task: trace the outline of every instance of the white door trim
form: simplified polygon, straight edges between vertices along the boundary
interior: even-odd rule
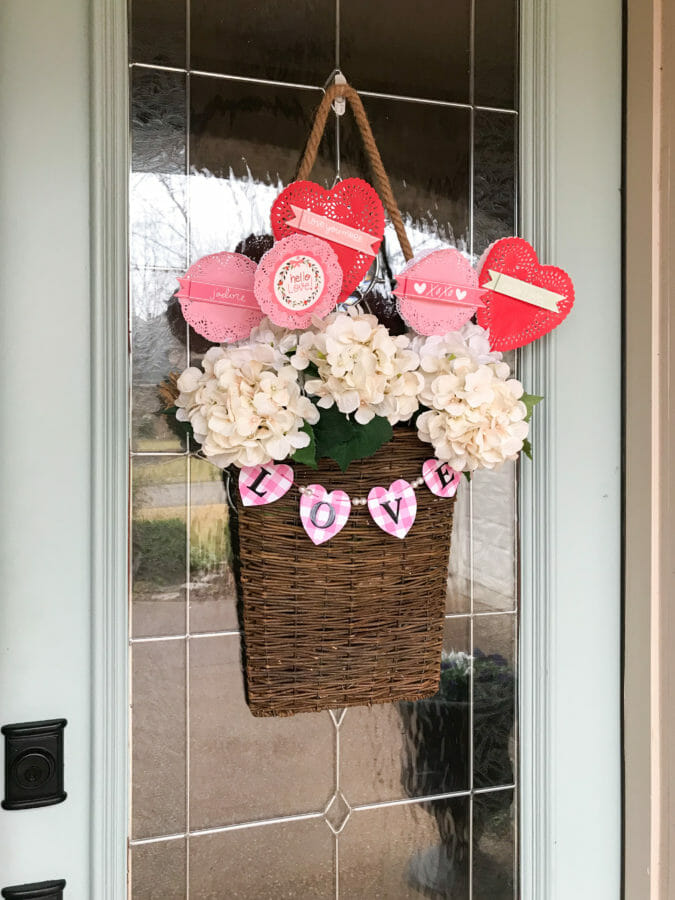
[[[621,158],[622,6],[620,0],[521,0],[521,233],[535,244],[543,262],[559,264],[573,275],[578,299],[574,311],[564,326],[523,353],[522,378],[528,389],[547,398],[536,411],[533,438],[534,462],[521,464],[521,638],[520,651],[521,897],[536,900],[574,897],[612,900],[620,895],[621,861],[620,629],[621,600]]]
[[[91,0],[91,58],[92,334],[92,652],[93,656],[92,735],[93,746],[91,879],[92,896],[100,900],[119,900],[127,895],[127,855],[129,774],[128,759],[128,401],[128,292],[127,249],[129,146],[128,132],[129,114],[127,30],[127,4],[122,0]]]
[[[576,275],[579,304],[564,329],[523,355],[523,377],[529,389],[548,397],[538,411],[533,441],[536,463],[522,466],[521,780],[522,792],[521,895],[525,898],[616,898],[620,876],[619,701],[619,623],[620,245],[619,234],[621,42],[620,0],[521,0],[521,231],[536,243],[545,262],[554,259]],[[126,843],[128,814],[127,661],[127,275],[128,80],[125,0],[92,0],[92,89],[93,501],[94,788],[93,793],[92,897],[117,900],[126,894]],[[576,392],[589,382],[607,398],[602,409],[577,401]],[[592,796],[575,791],[574,766],[581,761]],[[600,700],[600,709],[569,709],[567,696]],[[582,542],[590,533],[605,535],[602,548]],[[588,147],[604,161],[602,173],[589,157]],[[578,385],[569,385],[569,365],[574,364]],[[598,449],[597,459],[588,453],[589,435]],[[589,359],[576,358],[588,342]],[[584,603],[591,590],[594,606]]]
[[[548,897],[550,881],[550,824],[551,782],[549,740],[552,724],[550,717],[548,663],[552,656],[551,609],[555,600],[552,573],[553,540],[543,525],[551,518],[554,499],[553,486],[546,474],[552,472],[551,447],[547,437],[551,432],[555,393],[555,340],[542,340],[521,353],[521,378],[528,391],[546,398],[536,411],[536,426],[532,433],[533,463],[523,460],[520,469],[521,600],[519,653],[520,817],[520,867],[521,893],[524,898]],[[519,183],[520,233],[536,246],[542,259],[550,259],[553,241],[554,215],[553,174],[555,164],[553,130],[552,1],[548,0],[521,0]],[[538,603],[535,598],[546,598],[546,602]]]

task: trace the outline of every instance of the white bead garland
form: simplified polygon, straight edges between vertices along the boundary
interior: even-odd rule
[[[350,497],[350,502],[352,506],[363,506],[367,504],[368,500],[366,497]],[[412,488],[415,490],[423,485],[424,481],[423,477],[419,477],[410,483]],[[313,491],[309,488],[301,485],[297,488],[302,495],[313,496]]]

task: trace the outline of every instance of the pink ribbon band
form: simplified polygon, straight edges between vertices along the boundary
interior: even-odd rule
[[[221,305],[259,309],[253,289],[193,280],[189,278],[179,278],[180,288],[177,295],[179,299]]]
[[[396,296],[422,300],[430,302],[445,303],[450,302],[456,305],[465,306],[473,308],[481,307],[485,305],[481,298],[486,289],[467,286],[412,277],[404,276],[398,279],[394,292]]]
[[[291,204],[294,217],[288,221],[288,225],[302,231],[326,240],[341,244],[364,254],[375,256],[381,238],[377,237],[307,209],[301,208]]]

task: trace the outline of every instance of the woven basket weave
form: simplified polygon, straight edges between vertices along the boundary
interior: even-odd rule
[[[300,523],[298,490],[294,487],[281,499],[264,507],[238,507],[238,578],[242,597],[248,703],[254,716],[281,716],[306,711],[427,697],[438,691],[448,564],[454,500],[437,498],[424,486],[417,491],[418,510],[414,525],[404,540],[385,534],[375,525],[366,506],[353,507],[345,528],[327,543],[315,548]],[[394,438],[370,458],[352,463],[345,474],[331,460],[322,460],[318,471],[296,466],[295,475],[298,484],[322,483],[328,490],[340,488],[353,497],[366,496],[373,485],[387,486],[399,477],[411,481],[418,477],[430,448],[419,441],[414,428],[396,428]]]

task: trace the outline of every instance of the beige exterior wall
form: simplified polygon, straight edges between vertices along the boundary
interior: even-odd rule
[[[627,30],[626,252],[626,594],[625,695],[625,896],[631,900],[675,897],[675,618],[673,533],[675,525],[675,479],[671,466],[675,436],[672,408],[675,383],[670,337],[675,325],[675,6],[671,0],[629,0]]]

